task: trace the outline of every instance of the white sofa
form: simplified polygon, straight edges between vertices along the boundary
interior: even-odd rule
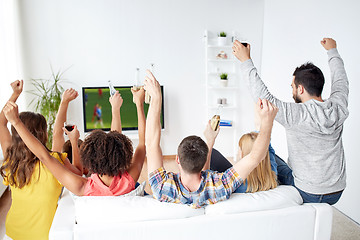
[[[75,201],[67,189],[59,201],[58,207],[49,235],[50,240],[84,239],[88,240],[95,239],[160,239],[164,238],[173,239],[264,239],[268,240],[273,239],[326,240],[330,239],[332,224],[332,207],[327,204],[302,204],[302,200],[296,189],[290,186],[280,186],[275,189],[269,191],[250,194],[233,194],[228,200],[199,209],[193,209],[185,205],[158,202],[150,196],[142,197],[137,196],[117,197],[76,197]]]

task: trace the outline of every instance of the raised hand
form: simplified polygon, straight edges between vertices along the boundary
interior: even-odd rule
[[[72,131],[68,131],[65,127],[63,127],[63,131],[68,135],[70,142],[74,142],[78,143],[77,142],[80,137],[80,134],[78,130],[76,125],[74,125],[74,129]]]
[[[144,89],[148,92],[152,99],[154,98],[158,100],[161,100],[161,90],[160,85],[159,83],[151,72],[152,71],[146,70],[146,75],[144,83]]]
[[[7,120],[13,125],[15,125],[19,120],[20,122],[19,116],[18,107],[16,103],[9,101],[4,105],[3,111]]]
[[[141,87],[141,88],[137,90],[133,88],[131,88],[132,96],[133,94],[133,99],[134,103],[138,105],[139,104],[140,104],[144,103],[145,97],[145,92],[144,88]]]
[[[211,127],[211,120],[209,120],[204,131],[204,135],[207,143],[214,143],[217,136],[220,130],[220,126],[215,132]]]
[[[23,89],[23,80],[17,80],[15,81],[10,84],[13,90],[13,91],[16,95],[20,95]]]
[[[78,92],[75,90],[71,88],[70,89],[66,89],[63,94],[62,96],[62,100],[63,102],[67,102],[67,103],[77,98],[78,96]]]
[[[120,109],[121,105],[122,107],[123,100],[120,93],[117,90],[114,95],[109,97],[109,101],[113,109]]]
[[[259,99],[256,105],[256,110],[261,120],[261,125],[272,125],[273,122],[278,111],[278,108],[273,104],[266,99]]]
[[[207,157],[207,161],[206,161],[202,170],[205,171],[209,169],[210,169],[210,165],[212,150],[215,143],[215,140],[220,130],[220,128],[219,126],[215,132],[211,127],[211,120],[209,120],[204,131],[204,134],[209,151]]]
[[[249,59],[250,59],[250,44],[247,44],[246,48],[242,43],[237,40],[234,41],[232,49],[233,50],[233,54],[236,58],[242,62],[244,62]]]
[[[323,38],[322,42],[321,40],[321,45],[327,50],[329,50],[333,48],[336,48],[337,47],[336,42],[334,39],[330,38]]]
[[[8,120],[6,118],[4,112],[5,107],[4,107],[3,111],[0,112],[0,143],[3,153],[5,153],[7,149],[11,146],[12,142],[12,138],[9,130],[7,127]],[[16,101],[20,95],[23,89],[23,80],[17,80],[13,82],[10,85],[13,90],[13,92],[10,97],[8,101],[13,103],[17,102]]]

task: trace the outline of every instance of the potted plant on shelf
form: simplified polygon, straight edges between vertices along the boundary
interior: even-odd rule
[[[226,45],[227,41],[227,36],[226,32],[220,32],[220,34],[218,36],[218,45],[222,46]]]
[[[62,77],[65,71],[60,71],[60,69],[56,74],[51,67],[52,74],[50,79],[31,79],[32,85],[36,89],[28,92],[35,96],[32,100],[29,105],[34,104],[35,111],[38,111],[46,118],[48,126],[47,133],[48,131],[48,137],[47,146],[50,150],[52,145],[53,126],[55,122],[56,115],[61,101],[61,97],[64,89],[59,83],[64,81]]]
[[[220,74],[220,80],[221,86],[226,87],[228,86],[228,75],[227,73],[224,73]]]

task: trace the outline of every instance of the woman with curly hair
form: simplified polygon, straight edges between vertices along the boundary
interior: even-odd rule
[[[17,131],[24,142],[29,148],[48,168],[59,181],[70,191],[79,196],[114,196],[126,194],[135,189],[135,184],[139,177],[145,157],[145,117],[143,105],[145,96],[143,88],[137,91],[132,91],[137,108],[139,131],[139,143],[133,157],[133,149],[131,140],[121,133],[121,125],[120,110],[123,100],[118,92],[109,98],[112,108],[112,115],[111,130],[108,134],[100,130],[95,130],[86,138],[81,146],[80,151],[77,145],[73,144],[73,161],[81,156],[82,163],[93,174],[88,178],[79,176],[64,168],[56,159],[52,157],[40,142],[27,129],[19,119],[17,105],[10,101],[5,105],[4,110],[5,115],[8,120]],[[76,126],[70,133],[64,128],[70,139],[79,139],[79,133]]]

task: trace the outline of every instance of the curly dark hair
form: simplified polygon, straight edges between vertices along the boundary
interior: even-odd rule
[[[5,159],[6,159],[4,165],[0,167],[0,172],[3,177],[7,177],[9,184],[21,189],[23,187],[29,184],[36,164],[40,161],[30,150],[25,144],[13,126],[11,127],[12,137],[12,142],[11,146],[7,149],[4,155]],[[42,114],[31,112],[22,112],[18,115],[20,119],[32,134],[45,146],[47,141],[47,124],[46,120]],[[40,177],[40,171],[39,174]]]
[[[129,168],[131,164],[133,153],[133,148],[132,143],[130,139],[124,135],[116,131],[112,131],[107,133],[101,130],[95,130],[87,137],[86,137],[80,149],[80,153],[83,163],[84,167],[89,169],[89,171],[99,175],[117,176],[117,175],[121,174]]]

